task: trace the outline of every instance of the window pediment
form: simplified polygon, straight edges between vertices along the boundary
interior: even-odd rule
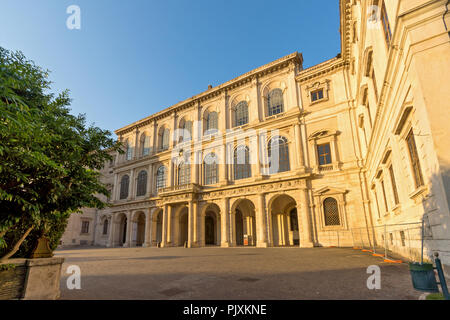
[[[327,186],[313,191],[314,195],[317,196],[323,196],[340,194],[343,195],[347,193],[348,191],[348,190],[341,188],[333,187],[329,187]]]
[[[322,129],[311,134],[308,139],[309,141],[314,140],[316,140],[332,136],[335,136],[339,134],[340,132],[336,130],[332,129]]]

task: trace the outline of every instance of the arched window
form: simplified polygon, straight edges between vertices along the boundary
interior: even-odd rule
[[[235,126],[240,126],[244,125],[248,123],[248,107],[247,102],[243,101],[242,101],[236,106],[235,111]]]
[[[234,156],[233,154],[234,162],[233,160],[234,168],[234,179],[237,180],[241,179],[248,178],[251,176],[251,166],[250,161],[249,150],[247,146],[242,145],[237,147],[234,151]]]
[[[340,221],[338,208],[337,201],[333,198],[326,198],[323,202],[324,218],[325,222],[325,226],[333,226],[340,225]]]
[[[218,116],[217,112],[213,111],[208,113],[206,119],[205,134],[210,134],[215,133],[218,129]]]
[[[131,160],[132,158],[133,153],[133,149],[130,142],[129,141],[128,139],[126,142],[126,160]]]
[[[145,156],[150,154],[150,136],[149,136],[144,133],[141,137],[141,155],[144,156]]]
[[[139,172],[137,180],[137,185],[136,196],[142,196],[146,194],[147,190],[147,172],[144,170],[143,170]]]
[[[158,190],[162,188],[165,188],[166,184],[166,167],[164,166],[160,166],[157,171],[156,178],[156,189]]]
[[[105,218],[104,220],[103,227],[103,235],[109,234],[108,233],[108,223],[109,223],[108,219]]]
[[[205,157],[204,162],[204,183],[205,185],[209,185],[214,184],[218,182],[218,174],[217,157],[215,153],[210,153]]]
[[[121,179],[120,188],[120,199],[125,199],[128,197],[129,191],[129,177],[128,175],[124,175]]]
[[[268,148],[269,170],[270,174],[278,173],[288,171],[290,170],[289,156],[288,143],[286,137],[274,137],[269,141]]]
[[[165,128],[162,134],[161,139],[161,149],[163,150],[167,150],[169,149],[170,131],[168,128]]]
[[[190,183],[190,165],[183,162],[178,165],[178,185],[185,185]]]
[[[278,114],[284,112],[283,95],[283,94],[281,89],[273,89],[268,95],[268,116],[270,116]]]
[[[180,122],[180,127],[179,142],[188,141],[190,141],[192,138],[192,122],[190,121],[185,121],[183,118]]]

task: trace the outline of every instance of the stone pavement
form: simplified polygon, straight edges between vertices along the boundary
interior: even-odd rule
[[[61,299],[219,299],[291,299],[419,299],[421,293],[413,290],[407,264],[389,264],[378,258],[358,250],[338,248],[227,248],[210,247],[192,249],[180,248],[86,248],[57,250],[55,255],[66,258],[62,271],[61,288]],[[66,271],[69,265],[78,265],[81,270],[81,290],[69,290],[66,285],[68,275]],[[369,275],[366,268],[371,265],[378,265],[381,269],[381,290],[369,290],[366,285]]]

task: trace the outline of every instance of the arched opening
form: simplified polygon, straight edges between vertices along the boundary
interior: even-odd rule
[[[157,214],[156,217],[156,228],[155,237],[156,243],[161,243],[162,241],[162,227],[163,219],[162,215],[163,213],[161,209]]]
[[[273,246],[286,246],[299,245],[300,240],[298,219],[295,199],[287,195],[281,195],[272,200],[270,204],[271,222],[271,230],[272,240],[271,242]]]
[[[202,243],[205,245],[220,245],[221,239],[221,215],[220,208],[216,204],[212,203],[203,207],[202,214]]]
[[[235,227],[236,245],[255,246],[257,241],[256,236],[256,229],[255,208],[253,204],[250,200],[245,199],[238,202],[235,208]]]
[[[236,222],[235,221],[236,231],[236,244],[239,245],[243,245],[244,243],[243,239],[244,239],[243,221],[243,217],[241,211],[237,209],[236,212],[235,218]]]
[[[118,244],[119,246],[123,246],[126,242],[127,236],[127,218],[125,214],[121,214],[120,222],[119,227],[119,237]]]
[[[141,246],[144,244],[145,240],[145,214],[141,212],[137,214],[136,220],[135,222],[136,224],[133,229],[136,228],[135,230],[136,230],[134,237],[135,237],[134,241],[136,246]]]
[[[188,225],[189,227],[188,220],[188,208],[184,207],[181,211],[179,215],[179,238],[178,245],[180,246],[184,246],[184,245],[188,240]]]

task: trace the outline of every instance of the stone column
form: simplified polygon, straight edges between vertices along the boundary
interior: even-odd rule
[[[296,170],[299,171],[304,172],[305,170],[304,154],[303,150],[303,146],[301,140],[301,130],[300,126],[297,122],[294,126],[295,141],[296,147],[297,161],[297,165]]]
[[[147,185],[147,197],[152,197],[153,195],[153,166],[151,163],[148,167]]]
[[[297,211],[299,224],[300,240],[300,247],[315,247],[312,241],[311,232],[311,222],[310,224],[311,219],[309,207],[308,192],[307,188],[300,191],[299,203],[300,207],[297,206]]]
[[[198,246],[199,242],[198,237],[199,234],[198,229],[198,202],[194,201],[192,203],[192,209],[193,233],[193,237],[192,242],[193,240],[193,246]]]
[[[165,204],[163,209],[163,213],[162,230],[162,236],[161,245],[162,247],[166,247],[167,245],[167,230],[169,211],[169,205]]]
[[[169,140],[169,150],[172,150],[176,143],[175,144],[176,139],[175,135],[177,127],[177,116],[175,112],[171,114],[172,125],[172,129],[170,133]]]
[[[257,247],[268,247],[267,238],[267,212],[265,202],[265,194],[261,193],[260,195],[259,193],[259,207],[256,213],[257,217],[256,218],[257,225],[256,223],[257,233]]]
[[[173,181],[174,172],[174,168],[173,163],[171,158],[170,157],[169,162],[167,168],[168,172],[167,183],[166,182],[166,187],[170,187],[174,186]]]
[[[115,229],[116,224],[115,223],[115,219],[114,214],[111,214],[110,221],[110,223],[109,238],[107,247],[114,247],[114,243]]]
[[[238,245],[236,243],[236,221],[235,215],[236,217],[236,212],[234,211],[230,211],[229,218],[230,224],[230,246],[234,246]]]
[[[226,185],[228,184],[227,173],[227,163],[226,159],[227,153],[227,148],[226,144],[223,144],[221,147],[220,151],[221,153],[219,164],[219,172],[220,176],[219,181],[221,185]]]
[[[229,198],[225,198],[222,200],[221,217],[221,247],[229,247],[230,245],[230,233],[229,212]]]
[[[261,132],[263,133],[259,133],[259,149],[260,165],[260,169],[261,175],[269,175],[269,163],[267,145],[266,141],[267,139],[267,132]],[[262,171],[261,168],[261,163],[262,165]]]
[[[153,154],[157,153],[158,145],[158,129],[157,124],[155,119],[152,124],[153,131],[152,129],[153,134],[152,138],[151,154]]]
[[[194,246],[194,203],[193,201],[189,201],[188,206],[188,247],[191,248]]]
[[[129,187],[129,191],[128,195],[127,200],[130,200],[134,198],[136,181],[135,180],[135,169],[134,167],[131,171],[129,183],[130,183]]]
[[[115,201],[119,199],[119,197],[118,195],[120,187],[118,181],[118,175],[116,172],[114,175],[114,181],[112,193],[111,198],[112,201]]]
[[[129,210],[126,214],[127,220],[126,236],[125,237],[126,241],[123,245],[123,247],[130,247],[131,241],[131,232],[132,220],[131,222],[132,212],[130,211]]]
[[[143,245],[143,247],[150,247],[152,242],[151,236],[152,230],[152,224],[151,213],[151,209],[149,208],[145,214],[146,218],[145,227],[145,241]]]
[[[256,138],[255,144],[256,148],[256,150],[254,150],[254,156],[256,159],[256,171],[254,174],[257,180],[262,179],[261,164],[263,159],[262,158],[264,154],[263,153],[263,149],[261,145],[261,139],[259,133],[260,132],[258,132],[255,138]],[[264,140],[262,140],[262,144],[264,144]]]
[[[288,88],[287,89],[289,105],[289,109],[297,107],[299,105],[299,101],[297,91],[297,84],[295,78],[295,73],[296,65],[292,62],[289,67],[289,73],[287,81],[288,82],[287,84]]]
[[[132,221],[131,236],[130,247],[136,247],[137,243],[138,222],[134,220]]]
[[[135,145],[133,158],[136,159],[142,154],[142,150],[140,150],[140,133],[139,129],[136,129],[135,134]]]
[[[252,79],[251,83],[250,102],[248,108],[249,106],[249,123],[255,123],[264,118],[260,116],[260,111],[259,82],[257,77],[256,76]]]
[[[167,227],[167,246],[172,246],[173,244],[173,223],[175,207],[171,206],[170,205],[168,210]]]

